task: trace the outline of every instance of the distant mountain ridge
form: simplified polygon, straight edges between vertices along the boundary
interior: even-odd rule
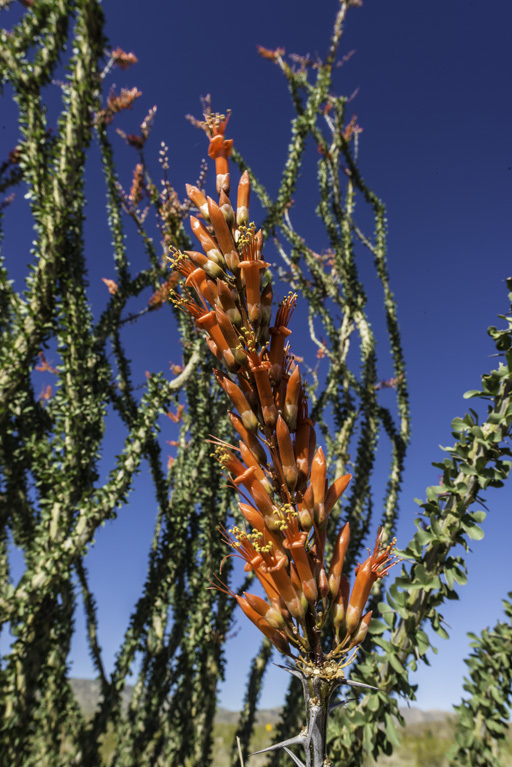
[[[94,680],[76,678],[70,680],[79,705],[87,716],[92,715],[96,709],[100,698],[100,685],[98,681]],[[443,721],[454,714],[441,710],[429,710],[425,711],[414,707],[401,707],[400,712],[406,721],[406,725],[418,725],[438,721]],[[280,708],[262,709],[257,712],[256,723],[260,725],[271,724],[276,724],[280,716]],[[215,720],[219,724],[237,724],[239,712],[218,707]],[[122,694],[123,706],[127,706],[134,687],[128,684]]]

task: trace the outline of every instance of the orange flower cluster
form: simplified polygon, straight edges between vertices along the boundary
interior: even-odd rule
[[[192,230],[203,251],[173,251],[170,260],[175,271],[183,277],[182,292],[171,292],[171,301],[193,317],[198,328],[206,332],[208,347],[225,370],[215,370],[215,378],[233,404],[228,416],[239,438],[237,447],[216,440],[215,454],[240,495],[239,511],[245,523],[222,533],[225,541],[245,563],[245,571],[253,571],[262,587],[266,598],[252,594],[234,595],[243,612],[283,654],[317,665],[342,657],[364,640],[372,613],[363,614],[373,583],[385,574],[394,563],[392,555],[394,542],[385,547],[380,532],[373,552],[357,570],[352,594],[342,568],[351,533],[347,523],[339,533],[329,565],[323,562],[328,518],[352,477],[349,473],[328,484],[326,459],[322,447],[317,447],[314,425],[308,414],[308,403],[299,368],[289,350],[289,323],[298,298],[291,293],[280,302],[272,326],[271,321],[273,289],[267,271],[269,264],[262,258],[263,236],[249,221],[250,178],[244,171],[238,186],[236,210],[229,201],[230,181],[228,161],[232,143],[224,138],[227,117],[209,114],[205,126],[210,142],[209,155],[216,161],[218,204],[196,187],[187,185],[187,194],[200,213],[190,218]],[[323,638],[327,634],[334,639],[325,651]]]

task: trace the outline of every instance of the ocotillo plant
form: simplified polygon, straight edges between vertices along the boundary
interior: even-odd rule
[[[225,558],[221,577],[229,592],[210,588],[208,577],[228,553],[217,528],[232,519],[234,488],[227,486],[208,435],[232,442],[224,392],[212,382],[212,368],[189,315],[172,308],[166,298],[176,279],[160,261],[172,241],[185,251],[192,248],[183,226],[191,201],[181,202],[168,176],[172,154],[161,148],[162,186],[153,183],[147,159],[153,108],[135,133],[120,131],[136,156],[127,193],[119,185],[123,174],[112,132],[118,113],[141,95],[136,87],[102,94],[111,72],[136,58],[106,44],[101,4],[97,0],[2,0],[0,17],[15,26],[0,32],[0,75],[4,99],[15,96],[4,117],[20,127],[0,166],[1,214],[17,216],[8,204],[15,191],[33,240],[20,259],[21,240],[5,237],[0,270],[0,622],[7,637],[0,665],[0,762],[21,767],[97,766],[104,760],[117,767],[211,764],[216,691],[225,665],[224,648],[238,594],[229,572],[234,558]],[[406,383],[395,306],[386,271],[386,211],[357,168],[360,128],[348,98],[334,94],[333,77],[345,14],[353,2],[339,2],[326,57],[322,60],[259,49],[285,76],[295,114],[277,192],[271,195],[235,149],[231,158],[248,176],[264,211],[261,225],[267,255],[275,244],[285,279],[308,312],[310,338],[317,348],[320,372],[302,366],[311,420],[315,420],[332,472],[330,486],[351,471],[353,478],[328,517],[323,572],[315,542],[307,552],[316,591],[328,580],[336,529],[350,519],[351,545],[345,556],[345,572],[351,572],[372,527],[383,526],[388,542],[393,538],[409,427]],[[440,610],[466,579],[463,545],[482,537],[483,512],[469,509],[489,486],[499,486],[507,476],[512,418],[512,325],[491,331],[502,365],[483,377],[482,391],[470,393],[489,407],[483,418],[473,410],[453,423],[454,442],[441,464],[442,484],[428,489],[416,535],[404,552],[410,561],[379,607],[379,619],[370,622],[364,648],[351,666],[351,680],[380,687],[333,712],[327,750],[335,763],[359,767],[367,754],[388,753],[397,742],[394,690],[414,700],[409,674],[431,648],[425,625],[447,637]],[[87,552],[127,506],[139,467],[146,465],[154,490],[155,528],[148,554],[148,571],[111,669],[105,662]],[[494,632],[483,633],[471,663],[470,698],[461,709],[461,730],[454,762],[471,763],[473,747],[494,759],[503,729],[501,699],[505,699],[509,633],[498,623]],[[129,336],[136,322],[180,338],[184,349],[171,381],[130,360]],[[101,245],[101,274],[88,246],[85,175],[96,159],[87,149],[95,137],[103,165],[110,234]],[[70,648],[81,607],[85,611],[87,639],[101,698],[92,718],[81,712],[69,672]],[[322,597],[311,606],[301,580],[305,626],[290,613],[271,632],[282,631],[293,656],[303,654],[307,666],[313,613],[326,634],[321,652],[333,653],[335,607],[325,619]],[[238,730],[243,752],[247,751],[262,679],[274,646],[266,636],[252,663],[248,689]],[[307,199],[317,197],[322,236],[312,241],[292,205],[305,186],[300,166],[309,151],[315,159],[318,184],[308,176]],[[288,740],[302,723],[300,680],[293,676],[276,739]],[[379,355],[371,323],[375,291],[365,295],[366,276],[371,261],[380,285],[388,342],[379,337]],[[389,444],[389,486],[378,505],[372,476],[379,439]],[[166,447],[157,432],[165,414],[178,423],[175,459],[167,464]],[[126,435],[116,457],[105,448],[113,418]],[[490,664],[501,682],[488,699],[489,647],[503,665]],[[138,676],[128,705],[122,706],[122,694],[134,669]],[[384,579],[376,580],[368,610],[376,606]],[[24,553],[21,572],[11,568],[13,550]],[[96,279],[105,291],[103,301],[90,300]],[[21,263],[30,263],[25,287],[19,289]],[[294,549],[284,546],[284,532],[276,530],[291,567]],[[132,258],[136,238],[141,237],[143,255]],[[477,710],[486,712],[486,728],[478,728]],[[345,642],[341,624],[335,649]],[[272,760],[290,757],[280,749]],[[207,186],[202,171],[196,187]],[[387,408],[383,396],[396,398]],[[104,195],[95,188],[94,203]]]
[[[196,327],[207,334],[208,347],[225,371],[214,368],[214,376],[235,410],[227,414],[240,439],[236,446],[213,437],[216,457],[242,499],[238,506],[241,524],[223,532],[224,540],[245,563],[244,569],[258,579],[266,598],[245,591],[242,596],[227,589],[219,576],[216,588],[230,594],[247,616],[279,652],[296,662],[289,670],[303,682],[307,723],[305,731],[265,750],[299,744],[304,747],[307,767],[321,767],[328,759],[325,747],[330,698],[338,685],[369,686],[346,680],[342,669],[349,665],[367,633],[373,611],[364,612],[372,587],[397,561],[393,556],[394,541],[384,545],[380,530],[373,553],[358,567],[352,593],[343,566],[351,534],[348,522],[339,531],[328,563],[324,557],[329,516],[352,477],[346,473],[328,484],[326,459],[308,412],[307,395],[288,340],[292,332],[289,326],[298,296],[290,294],[280,302],[271,325],[273,286],[263,252],[263,236],[249,217],[250,180],[247,171],[240,178],[235,209],[229,200],[230,186],[229,158],[233,141],[224,137],[229,116],[206,113],[204,127],[209,137],[209,156],[215,159],[218,203],[194,186],[187,186],[188,196],[196,204],[200,218],[190,217],[191,227],[204,252],[173,250],[171,265],[185,280],[181,292],[171,291],[172,303],[195,319]]]

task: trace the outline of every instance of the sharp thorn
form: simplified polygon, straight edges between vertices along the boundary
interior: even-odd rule
[[[260,750],[252,753],[251,756],[253,755],[271,751],[291,745],[295,745],[297,744],[303,746],[305,745],[307,740],[305,736],[300,734],[293,738],[285,740],[281,742]]]
[[[300,679],[302,679],[302,676],[300,672],[296,669],[290,666],[286,666],[278,664],[272,664],[277,667],[287,671],[291,674],[299,678]]]
[[[291,751],[286,747],[284,747],[284,749],[289,755],[293,760],[297,766],[298,767],[306,767],[302,761]]]
[[[359,682],[348,680],[344,680],[344,684],[350,685],[350,686],[381,691],[386,692],[380,688],[374,686]]]
[[[357,700],[356,698],[347,698],[335,703],[330,705],[329,710],[330,711],[338,707],[340,707],[350,702]]]

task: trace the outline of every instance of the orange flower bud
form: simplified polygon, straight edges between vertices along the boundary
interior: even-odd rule
[[[268,621],[271,627],[275,629],[280,629],[284,627],[285,622],[280,610],[277,609],[271,606],[259,596],[244,592],[244,596],[252,608]]]
[[[239,336],[236,332],[234,327],[226,313],[220,307],[215,306],[215,314],[220,328],[236,361],[239,365],[246,366],[247,364],[247,355],[241,345]]]
[[[238,505],[239,510],[250,526],[259,532],[264,532],[265,526],[263,518],[260,512],[253,507],[248,504],[240,502]]]
[[[207,256],[202,253],[195,251],[184,251],[185,255],[187,255],[193,262],[197,268],[204,268],[208,260]]]
[[[247,400],[239,387],[220,371],[214,369],[214,375],[216,379],[230,399],[240,414],[243,424],[248,431],[256,432],[258,429],[258,419],[251,409]]]
[[[309,453],[310,433],[313,423],[311,419],[305,418],[298,423],[295,439],[295,445],[296,461],[298,472],[298,483],[301,485],[307,481],[309,475],[310,467]]]
[[[265,286],[261,293],[260,300],[261,305],[262,317],[261,324],[267,326],[268,326],[270,319],[272,307],[273,291],[272,285],[269,281]]]
[[[338,534],[335,544],[328,575],[329,588],[329,592],[331,599],[335,599],[339,590],[344,559],[350,538],[350,527],[348,521]]]
[[[220,194],[222,190],[228,195],[230,188],[230,179],[228,159],[231,154],[233,144],[233,140],[225,140],[223,134],[214,135],[210,140],[208,152],[209,156],[215,160],[216,170],[216,183],[217,193]]]
[[[224,337],[217,321],[215,312],[212,311],[196,319],[196,324],[198,328],[206,330],[215,343],[218,348],[222,353],[225,363],[230,370],[235,371],[239,368],[239,364],[236,360]]]
[[[199,210],[205,219],[209,221],[209,216],[207,200],[204,194],[194,185],[186,184],[186,191],[189,198]]]
[[[315,604],[318,598],[318,593],[316,581],[312,571],[309,556],[305,548],[305,543],[307,539],[307,533],[303,532],[296,540],[292,541],[285,538],[283,542],[284,548],[288,549],[293,558],[302,587],[303,592],[307,600],[311,604]]]
[[[221,191],[219,198],[219,207],[227,223],[230,228],[232,227],[235,221],[235,214],[232,206],[227,196],[224,191]]]
[[[340,588],[332,607],[332,614],[334,629],[335,627],[337,638],[339,635],[340,629],[345,618],[346,610],[349,598],[350,587],[350,583],[346,574],[342,574],[340,584]]]
[[[292,493],[296,486],[298,473],[295,458],[292,441],[288,427],[281,415],[278,415],[276,426],[276,433],[279,449],[279,453],[284,477],[289,490]]]
[[[262,319],[262,314],[260,290],[260,270],[270,266],[267,262],[260,260],[244,260],[239,262],[239,266],[242,272],[245,282],[246,294],[249,318],[253,325],[259,325]]]
[[[239,441],[240,452],[243,460],[248,467],[253,466],[255,470],[255,477],[259,480],[270,497],[273,497],[273,487],[267,475],[265,474],[256,458],[248,446],[243,441]]]
[[[323,528],[326,522],[325,507],[326,476],[327,466],[325,456],[321,447],[319,447],[313,459],[312,466],[310,483],[313,488],[314,510],[314,518],[316,523],[319,528]]]
[[[352,649],[363,642],[366,637],[371,619],[372,615],[372,611],[369,611],[361,620],[356,630],[355,630],[353,638],[348,648],[348,651]]]
[[[236,252],[236,247],[230,230],[227,224],[226,220],[219,207],[209,196],[208,199],[208,208],[211,222],[214,229],[218,245],[225,256],[235,250]]]
[[[278,592],[284,601],[287,608],[292,616],[301,621],[304,619],[305,611],[301,600],[294,587],[285,567],[287,560],[286,556],[278,556],[276,559],[276,564],[270,566],[262,564],[260,568],[262,572],[270,576],[274,583]]]
[[[281,653],[290,656],[292,655],[288,641],[284,635],[270,625],[268,621],[252,608],[248,601],[243,597],[235,595],[237,602],[245,614],[256,626],[274,645]]]
[[[245,170],[240,179],[238,187],[237,202],[237,209],[236,218],[237,226],[246,226],[249,220],[249,206],[250,192],[251,188],[249,175],[247,170]]]
[[[329,592],[329,584],[326,572],[324,566],[322,565],[319,570],[318,577],[318,588],[321,596],[323,600],[328,596]]]
[[[283,411],[283,416],[289,428],[290,432],[295,432],[297,421],[299,396],[301,388],[301,380],[299,367],[296,366],[291,375],[287,385],[285,400]]]
[[[273,505],[265,489],[261,483],[256,477],[256,466],[250,466],[237,476],[233,481],[236,486],[243,484],[246,489],[250,492],[259,511],[263,514],[265,518],[272,517],[274,510]]]
[[[312,528],[314,523],[313,510],[313,489],[311,485],[309,485],[301,501],[298,505],[298,513],[301,526],[304,530],[308,531]]]
[[[267,365],[264,364],[250,367],[255,380],[257,388],[264,422],[269,428],[273,428],[277,419],[277,410],[274,403],[274,399],[270,382]]]
[[[191,215],[190,219],[191,227],[193,232],[199,241],[209,260],[213,261],[220,266],[223,267],[225,263],[224,258],[217,243],[209,233],[204,224],[200,220]]]
[[[224,272],[220,265],[214,261],[208,259],[204,254],[194,251],[185,251],[185,253],[194,263],[198,268],[203,268],[209,277],[216,280],[220,277],[224,276]]]
[[[259,464],[264,466],[268,463],[268,459],[265,450],[255,435],[247,430],[238,416],[232,412],[228,412],[228,416],[233,426],[255,457]]]
[[[332,509],[347,487],[352,477],[352,474],[346,474],[336,479],[332,485],[328,489],[325,500],[325,512],[327,518],[332,510]]]
[[[217,279],[217,287],[220,305],[234,326],[239,327],[242,325],[242,317],[239,310],[236,305],[230,290],[224,281]]]
[[[224,363],[224,358],[222,353],[215,343],[210,337],[206,338],[206,342],[211,352],[216,358],[219,362]]]

